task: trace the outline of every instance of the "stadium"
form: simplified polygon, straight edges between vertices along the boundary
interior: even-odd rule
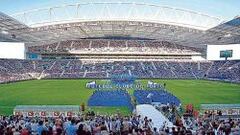
[[[22,11],[18,12],[6,6],[5,8],[0,4],[0,135],[20,134],[25,135],[35,134],[40,135],[128,135],[210,135],[240,135],[240,18],[237,13],[227,19],[220,15],[213,15],[186,7],[166,5],[159,3],[106,1],[108,2],[83,2],[59,4],[55,2],[46,6],[28,9],[21,7],[21,2],[17,3]],[[230,6],[240,4],[238,0]],[[31,6],[32,1],[24,4]],[[229,9],[226,14],[232,11]]]

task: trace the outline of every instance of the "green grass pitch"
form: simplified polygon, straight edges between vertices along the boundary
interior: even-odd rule
[[[79,105],[83,103],[87,104],[87,100],[93,92],[93,90],[85,88],[85,84],[92,80],[84,79],[72,80],[36,80],[19,82],[15,83],[5,84],[0,84],[0,114],[8,115],[12,113],[13,108],[17,105]],[[236,103],[240,103],[240,84],[234,84],[214,81],[198,80],[164,80],[156,79],[155,82],[166,83],[167,89],[175,95],[180,98],[183,105],[191,103],[198,109],[201,103],[217,103],[221,104]],[[130,114],[129,110],[125,107],[118,108],[116,107],[93,107],[89,108],[99,113],[114,113],[118,111],[123,114]],[[140,80],[143,84],[147,84],[147,80]],[[101,83],[106,80],[99,80],[96,82]],[[129,93],[132,94],[134,90],[129,90]]]

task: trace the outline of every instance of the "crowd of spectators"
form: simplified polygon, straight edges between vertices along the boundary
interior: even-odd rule
[[[125,53],[150,54],[200,54],[204,50],[185,46],[177,45],[169,42],[163,41],[141,40],[111,40],[97,39],[93,40],[83,39],[84,40],[70,41],[64,41],[47,45],[37,46],[32,46],[28,47],[28,52],[35,53],[58,53],[75,52],[87,54],[96,53]]]
[[[239,135],[240,133],[240,119],[238,118],[233,119],[231,116],[225,117],[224,118],[218,117],[220,114],[214,115],[212,113],[208,113],[206,112],[200,116],[196,117],[198,118],[189,117],[181,118],[185,120],[182,120],[184,127],[188,128],[186,129],[191,129],[193,134],[196,133],[194,134],[206,135],[204,134],[211,135]]]
[[[196,118],[189,117],[184,119],[176,119],[173,127],[169,127],[165,124],[161,127],[154,127],[152,120],[146,117],[134,114],[127,116],[121,116],[120,114],[106,115],[97,115],[93,112],[89,112],[89,113],[81,115],[77,117],[65,117],[61,116],[57,117],[34,117],[12,116],[0,116],[0,134],[3,135],[61,135],[240,135],[240,120],[232,119],[228,118],[223,120],[213,119],[209,114],[205,114]]]
[[[41,135],[121,135],[127,135],[131,134],[135,135],[142,134],[152,135],[152,129],[151,131],[152,126],[151,119],[146,118],[148,117],[143,118],[139,116],[134,115],[130,116],[121,116],[117,114],[111,116],[99,115],[95,115],[95,113],[89,113],[89,115],[84,115],[72,118],[70,117],[51,117],[47,118],[39,117],[32,117],[12,116],[6,117],[1,115],[0,122],[0,135],[28,135],[32,134]]]
[[[240,61],[197,61],[199,62],[191,61],[125,61],[103,62],[90,62],[86,63],[80,60],[27,60],[5,59],[0,59],[0,83],[16,81],[33,79],[50,78],[109,78],[115,74],[127,74],[130,76],[134,76],[138,78],[167,78],[196,79],[211,79],[222,80],[227,81],[240,82]]]

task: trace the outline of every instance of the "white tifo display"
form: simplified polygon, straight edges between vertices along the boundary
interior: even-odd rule
[[[161,112],[156,109],[155,108],[154,106],[147,104],[140,104],[142,105],[137,105],[136,108],[136,114],[142,116],[142,120],[145,117],[149,117],[147,118],[152,119],[153,125],[153,127],[157,127],[162,128],[165,124],[165,127],[173,127],[173,123],[168,120]]]
[[[20,43],[6,42],[0,42],[0,58],[16,59],[25,59],[25,47],[24,43]]]
[[[229,56],[228,60],[240,60],[240,44],[229,44],[227,45],[207,45],[207,60],[225,60],[225,58],[220,58],[220,51],[231,50],[232,50],[233,54],[232,52],[232,57],[230,58]]]

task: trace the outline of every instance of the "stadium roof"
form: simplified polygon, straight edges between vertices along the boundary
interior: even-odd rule
[[[157,23],[171,24],[173,25],[184,26],[197,29],[204,30],[208,29],[215,26],[219,24],[222,20],[216,17],[211,16],[193,11],[165,6],[154,5],[150,4],[142,3],[111,2],[100,2],[96,3],[82,3],[58,6],[47,8],[36,9],[19,13],[12,15],[12,16],[22,22],[32,27],[36,27],[56,24],[63,23],[79,22],[100,21],[139,21]]]
[[[198,47],[203,47],[204,44],[222,44],[239,43],[240,32],[239,25],[239,18],[236,18],[226,23],[225,23],[219,18],[184,9],[179,9],[166,6],[153,5],[142,3],[106,3],[86,3],[66,5],[52,7],[48,8],[36,9],[15,14],[10,17],[1,13],[0,18],[2,18],[0,25],[2,40],[11,39],[14,41],[19,41],[27,43],[27,45],[38,45],[68,40],[77,40],[83,38],[121,37],[149,39],[153,39],[167,41],[183,45]],[[5,24],[9,22],[9,26]]]
[[[8,33],[11,31],[15,31],[19,29],[28,28],[28,26],[24,25],[26,24],[21,23],[15,19],[0,12],[0,41],[17,41],[14,37],[16,36],[13,34]]]

